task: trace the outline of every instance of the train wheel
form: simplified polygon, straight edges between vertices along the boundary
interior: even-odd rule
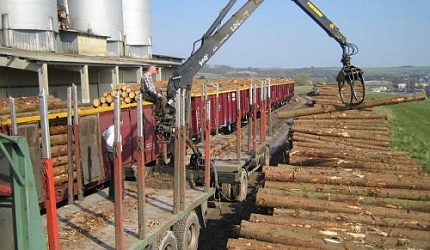
[[[193,210],[189,215],[181,220],[173,226],[173,231],[177,239],[178,249],[191,250],[198,250],[198,245],[200,230],[200,224],[196,213]]]
[[[175,236],[172,231],[167,231],[163,236],[159,236],[156,249],[161,250],[178,250],[177,244],[177,240]]]
[[[243,201],[245,200],[247,196],[248,186],[248,179],[246,171],[247,170],[241,169],[240,174],[240,181],[234,185],[234,192],[235,200],[238,201]]]

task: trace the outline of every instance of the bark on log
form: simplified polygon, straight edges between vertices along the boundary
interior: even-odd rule
[[[406,165],[390,163],[376,162],[370,162],[363,160],[344,160],[336,158],[320,158],[300,156],[290,156],[289,160],[289,164],[297,166],[306,167],[312,167],[345,169],[362,170],[379,173],[386,173],[400,175],[420,175],[422,171],[421,167],[416,165]]]
[[[60,186],[60,185],[65,183],[68,182],[68,175],[66,172],[65,174],[61,174],[56,176],[54,176],[54,180],[55,186]],[[76,172],[74,172],[73,175],[74,181],[76,178]]]
[[[292,140],[295,141],[311,141],[309,142],[318,141],[327,142],[339,144],[343,144],[365,148],[375,148],[380,150],[385,149],[389,150],[389,141],[380,141],[360,139],[350,138],[340,138],[328,136],[324,136],[308,134],[306,133],[294,132],[292,136]]]
[[[390,208],[372,207],[364,205],[359,206],[348,204],[343,202],[327,201],[305,198],[307,197],[287,197],[263,193],[258,191],[256,199],[257,205],[264,207],[298,209],[302,209],[312,211],[335,213],[355,214],[356,215],[369,213],[374,216],[378,216],[392,218],[398,218],[421,221],[428,221],[428,213],[417,212]]]
[[[256,223],[247,222],[242,220],[241,224],[240,237],[250,238],[263,241],[282,244],[300,247],[306,248],[319,249],[335,249],[330,246],[325,245],[323,240],[319,239],[312,239],[305,237],[309,234],[301,234],[288,228],[283,227],[279,225],[266,226]]]
[[[344,120],[366,120],[373,119],[377,121],[378,122],[382,122],[378,120],[387,120],[389,116],[382,114],[376,114],[368,111],[360,110],[346,110],[341,112],[333,113],[325,113],[306,116],[297,117],[296,119],[303,120],[316,120],[327,119],[333,120],[333,119],[341,121]]]
[[[403,228],[426,231],[430,230],[430,220],[423,221],[419,221],[412,219],[404,218],[406,219],[399,218],[377,217],[369,213],[355,214],[349,214],[329,213],[325,211],[309,211],[301,209],[295,209],[273,208],[273,216],[279,218],[285,217],[288,218],[306,219],[310,219],[318,221],[328,221],[348,223],[359,223],[369,225],[384,227],[388,227]]]
[[[256,214],[251,214],[249,222],[266,224],[281,225],[287,225],[293,227],[311,228],[315,228],[321,230],[332,230],[344,232],[356,233],[352,231],[358,228],[350,226],[356,223],[352,220],[348,221],[340,220],[314,220],[314,218],[300,218],[288,217],[272,216]],[[389,234],[386,236],[391,237],[400,237],[411,239],[423,240],[427,240],[430,236],[430,232],[421,230],[415,230],[400,228],[390,228]],[[369,228],[364,225],[360,225],[361,230],[360,232],[365,234],[368,240],[372,232]],[[370,226],[374,226],[373,222],[372,224],[367,224]]]
[[[67,125],[54,125],[49,127],[50,135],[66,134],[67,132]]]
[[[390,138],[386,135],[379,135],[379,133],[361,133],[354,131],[345,131],[347,132],[328,130],[330,129],[324,130],[320,130],[316,131],[311,129],[293,127],[291,132],[298,132],[315,135],[323,136],[327,136],[343,138],[352,138],[356,139],[373,140],[377,141],[390,142]]]
[[[364,151],[343,149],[316,148],[300,147],[294,145],[293,149],[290,152],[290,157],[296,157],[323,158],[331,158],[340,159],[348,161],[353,161],[376,162],[391,164],[402,164],[407,166],[411,166],[415,165],[415,160],[407,157],[399,157],[393,154],[390,155],[389,152],[385,152],[385,154],[381,154],[381,152]]]
[[[53,161],[53,166],[57,166],[65,164],[69,163],[68,162],[68,155],[63,155],[65,156],[59,156],[52,159]]]
[[[68,164],[63,165],[55,166],[54,167],[54,176],[57,176],[63,174],[67,174],[68,172]],[[76,171],[76,166],[74,163],[73,168],[73,170]]]
[[[67,144],[67,134],[57,134],[59,135],[54,135],[50,136],[50,142],[51,146],[63,145]]]
[[[68,151],[67,150],[67,145],[55,145],[57,146],[52,146],[51,149],[51,156],[54,158],[60,156],[62,156],[67,155]]]
[[[304,197],[322,201],[327,200],[335,202],[342,202],[358,206],[371,206],[384,207],[396,209],[402,209],[410,211],[414,211],[430,213],[430,201],[416,201],[399,199],[375,197],[361,196],[357,196],[349,194],[326,193],[321,191],[313,192],[308,192],[300,190],[296,190],[292,191],[288,190],[284,190],[265,188],[261,188],[257,191],[266,194],[275,195],[289,197],[298,197],[296,198]]]
[[[358,105],[325,105],[321,107],[317,107],[290,111],[278,112],[278,119],[287,119],[291,118],[317,114],[335,112],[348,110],[353,109],[359,109],[380,106],[397,104],[406,102],[419,101],[427,99],[425,92],[418,93],[410,94],[394,96],[387,98],[383,98],[366,100],[362,103]]]
[[[340,194],[347,194],[359,196],[379,197],[384,198],[404,199],[411,200],[426,201],[430,201],[430,190],[422,190],[398,189],[386,188],[364,187],[347,186],[339,185],[321,184],[317,184],[309,185],[305,183],[284,182],[268,181],[266,179],[264,186],[265,188],[285,190],[295,191],[296,190],[300,190],[306,192],[318,192]]]
[[[261,249],[282,250],[305,250],[308,248],[300,248],[296,246],[291,246],[280,244],[261,241],[249,239],[241,238],[237,239],[233,238],[229,238],[227,244],[227,249],[232,250],[250,250]]]
[[[430,190],[430,178],[426,176],[399,175],[365,172],[351,172],[349,173],[345,171],[339,172],[339,170],[331,171],[316,169],[312,172],[308,167],[307,170],[297,168],[293,169],[289,167],[264,167],[263,170],[265,174],[265,179],[271,181],[288,181],[325,184],[340,185],[363,186],[368,187],[391,188],[425,190]]]

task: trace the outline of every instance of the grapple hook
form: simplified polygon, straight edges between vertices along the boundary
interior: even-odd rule
[[[349,66],[344,66],[338,74],[336,79],[338,83],[338,86],[340,97],[343,103],[348,105],[359,104],[363,102],[365,97],[365,88],[364,83],[363,72],[361,69],[351,65],[347,65]]]

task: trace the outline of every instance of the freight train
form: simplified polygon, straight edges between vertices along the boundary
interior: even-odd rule
[[[77,119],[78,133],[72,134],[71,139],[67,131],[67,113],[63,108],[68,105],[60,101],[50,99],[50,106],[57,107],[49,110],[49,124],[51,152],[53,160],[56,197],[57,202],[66,200],[68,192],[68,162],[73,161],[74,170],[73,174],[75,195],[102,185],[111,179],[112,174],[109,169],[106,154],[106,148],[102,135],[103,131],[113,123],[114,111],[112,106],[95,108],[84,105],[78,106]],[[270,80],[270,89],[271,109],[279,107],[288,102],[294,95],[294,81],[290,79],[243,79],[218,81],[218,91],[213,88],[207,92],[207,100],[212,104],[210,112],[212,116],[210,127],[212,133],[228,134],[235,130],[236,126],[246,124],[249,116],[250,108],[250,85],[254,83],[257,99],[253,106],[260,112],[268,112],[262,109],[261,100],[261,82]],[[29,144],[36,182],[36,186],[40,204],[44,199],[43,190],[41,141],[40,122],[40,117],[37,112],[28,111],[16,114],[16,121],[17,135],[25,136]],[[123,119],[121,130],[123,141],[122,161],[127,176],[133,177],[137,162],[137,124],[136,109],[137,103],[121,104],[121,115]],[[154,126],[154,104],[145,102],[143,106],[144,142],[145,165],[149,166],[159,164],[164,164],[170,153],[169,147],[158,141]],[[193,138],[196,142],[200,141],[203,128],[202,117],[202,94],[198,91],[200,85],[214,86],[216,82],[196,82],[191,101],[191,118],[189,130],[189,138]],[[7,135],[12,135],[12,120],[7,114],[2,116],[0,132]],[[78,151],[67,145],[70,140],[79,142]],[[237,99],[240,100],[241,121],[237,121]],[[29,105],[37,109],[34,101],[29,104],[17,104],[17,111],[22,110],[23,105]],[[79,177],[82,182],[82,186],[77,186]],[[76,166],[80,166],[80,171],[76,171]],[[163,87],[162,83],[156,86]],[[70,150],[74,154],[69,154]],[[235,96],[239,93],[240,97]]]

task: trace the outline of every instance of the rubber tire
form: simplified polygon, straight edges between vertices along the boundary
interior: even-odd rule
[[[177,241],[177,240],[173,232],[171,231],[167,231],[164,235],[163,237],[159,237],[158,242],[157,240],[157,245],[156,249],[161,250],[178,250]]]
[[[241,169],[240,174],[240,182],[235,184],[234,187],[234,197],[236,201],[243,201],[245,200],[247,196],[248,186],[248,179],[247,174],[245,169]]]
[[[176,223],[173,227],[173,232],[177,239],[177,243],[178,249],[189,250],[197,250],[199,241],[200,230],[201,226],[197,215],[193,210],[189,215],[184,218]]]

